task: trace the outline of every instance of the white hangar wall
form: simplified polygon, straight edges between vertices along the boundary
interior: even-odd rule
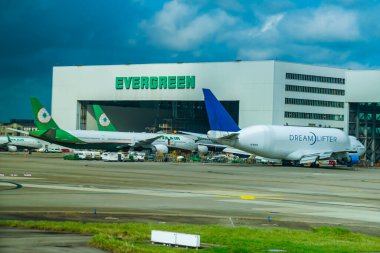
[[[380,70],[347,70],[346,73],[347,84],[346,102],[353,103],[376,103],[380,102]]]
[[[273,96],[273,61],[265,61],[263,62],[203,63],[165,64],[151,64],[106,66],[54,67],[53,74],[52,114],[63,128],[72,129],[78,128],[79,108],[78,101],[105,100],[117,101],[132,100],[181,100],[186,101],[203,100],[202,88],[210,88],[220,100],[240,100],[239,122],[241,127],[259,123],[272,124]],[[119,90],[115,88],[115,78],[119,76],[182,76],[195,76],[195,89],[123,89]]]
[[[342,69],[274,61],[252,61],[248,62],[185,63],[120,65],[108,66],[79,66],[53,67],[52,115],[60,126],[67,129],[79,129],[80,107],[79,101],[123,101],[134,100],[141,101],[148,100],[199,101],[203,100],[202,88],[210,88],[219,100],[239,101],[239,127],[245,127],[253,124],[302,125],[306,126],[310,125],[338,127],[346,130],[348,109],[344,95],[337,95],[330,92],[341,89],[344,93],[346,89],[346,84],[335,82],[340,79],[344,80],[346,70]],[[116,77],[127,77],[158,76],[195,76],[195,89],[190,89],[119,89],[115,88]],[[334,106],[319,106],[320,101],[324,101],[344,103],[343,108]],[[344,116],[336,120],[329,120],[323,115]],[[303,87],[312,87],[311,91],[305,92]],[[304,105],[312,101],[313,105]],[[294,90],[288,91],[289,86]],[[326,89],[331,94],[326,94]],[[297,74],[291,76],[287,74]]]

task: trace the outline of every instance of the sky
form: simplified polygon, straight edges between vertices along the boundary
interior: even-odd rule
[[[52,66],[130,64],[180,62],[212,62],[242,60],[277,60],[354,69],[380,69],[380,0],[306,0],[251,0],[221,0],[217,1],[205,0],[173,0],[167,1],[153,0],[0,0],[0,122],[7,122],[11,119],[33,119],[29,97],[36,96],[50,111],[52,88]]]

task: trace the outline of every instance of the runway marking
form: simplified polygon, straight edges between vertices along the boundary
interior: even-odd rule
[[[91,192],[108,193],[123,194],[133,194],[149,196],[175,197],[209,197],[224,198],[248,200],[264,199],[271,200],[284,200],[284,198],[273,196],[264,196],[242,195],[218,195],[206,192],[188,191],[163,190],[161,189],[143,189],[121,188],[112,189],[108,188],[102,188],[89,185],[52,185],[32,184],[24,183],[19,186],[34,188],[44,189],[61,190],[78,191]],[[4,184],[6,183],[0,181],[0,185]]]
[[[241,195],[240,198],[246,200],[253,200],[257,198],[254,196],[245,195]]]
[[[245,200],[254,200],[258,199],[275,200],[287,200],[287,199],[282,197],[268,196],[261,196],[243,195],[238,196],[230,195],[221,195],[217,196],[214,197],[218,198],[239,198]]]
[[[11,185],[12,186],[14,185],[15,187],[8,189],[2,189],[2,191],[9,190],[19,189],[23,187],[22,185],[14,182],[8,181],[1,181],[0,184],[2,186],[7,186]]]

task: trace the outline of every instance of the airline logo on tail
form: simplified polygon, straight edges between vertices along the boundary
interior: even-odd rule
[[[110,125],[110,121],[108,117],[107,117],[105,113],[102,113],[99,118],[99,124],[104,127],[106,127]]]
[[[51,120],[51,116],[50,115],[45,108],[41,108],[38,112],[37,115],[37,119],[38,117],[39,122],[46,124],[47,123]]]

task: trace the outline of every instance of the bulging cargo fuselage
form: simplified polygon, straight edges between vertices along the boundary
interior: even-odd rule
[[[291,126],[259,125],[254,125],[240,130],[237,138],[221,138],[227,132],[214,131],[210,130],[208,134],[209,138],[223,144],[232,146],[250,153],[266,157],[289,160],[300,160],[302,156],[312,153],[324,151],[339,152],[350,151],[350,139],[344,132],[338,129],[330,128],[297,127]]]

